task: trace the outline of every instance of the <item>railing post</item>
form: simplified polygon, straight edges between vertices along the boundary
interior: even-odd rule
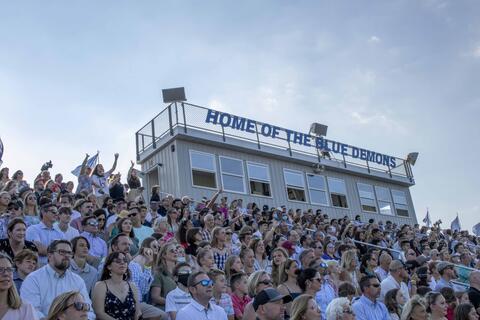
[[[176,121],[175,125],[178,125],[179,124],[178,117],[178,113],[177,102],[175,102],[175,111]]]
[[[347,168],[345,156],[342,152],[342,154],[343,160],[344,168]]]
[[[290,140],[288,138],[287,142],[288,140],[288,149],[290,156],[293,156],[293,153],[292,152]]]
[[[221,126],[222,130],[222,136],[223,142],[226,142],[225,131],[224,130],[224,126]]]
[[[136,137],[136,160],[138,161],[140,160],[139,149],[139,143],[138,138],[139,140],[139,135],[137,131],[135,135]]]
[[[371,173],[369,165],[369,161],[367,159],[366,163],[367,165],[368,173]]]
[[[184,122],[184,132],[187,133],[186,115],[185,111],[185,107],[183,102],[181,103],[182,107],[182,110]]]
[[[258,125],[256,121],[255,123],[255,127],[256,131],[255,129],[256,134],[257,142],[258,149],[262,149],[261,148],[259,137],[258,130]]]
[[[151,120],[152,136],[152,146],[154,150],[156,147],[156,141],[155,132],[154,119]]]
[[[171,108],[172,104],[171,103],[168,107],[169,124],[170,134],[172,137],[173,135],[173,131],[172,116],[172,112]]]

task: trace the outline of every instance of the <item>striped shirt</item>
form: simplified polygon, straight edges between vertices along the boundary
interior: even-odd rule
[[[390,317],[386,307],[383,303],[379,301],[373,302],[368,298],[363,295],[353,303],[352,308],[357,320],[390,320]]]
[[[210,299],[210,302],[213,304],[217,305],[225,310],[227,316],[234,315],[234,312],[232,300],[230,296],[231,295],[225,294],[227,293],[222,293],[219,301],[217,302],[214,296]]]
[[[168,293],[166,297],[165,310],[165,312],[177,312],[182,308],[189,304],[192,300],[191,294],[182,290],[177,286],[176,288]]]

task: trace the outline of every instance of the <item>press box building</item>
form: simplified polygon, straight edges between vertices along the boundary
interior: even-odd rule
[[[205,196],[209,198],[221,187],[229,200],[242,198],[244,203],[255,202],[261,207],[266,204],[270,207],[284,205],[290,209],[320,209],[331,217],[342,217],[346,215],[352,218],[359,213],[364,222],[371,218],[402,224],[415,224],[417,220],[409,189],[414,183],[410,161],[330,140],[325,137],[293,131],[273,125],[237,116],[184,102],[173,102],[152,119],[136,133],[136,146],[137,160],[146,176],[143,184],[148,191],[153,185],[159,185],[161,192],[179,196],[187,195],[197,200]]]

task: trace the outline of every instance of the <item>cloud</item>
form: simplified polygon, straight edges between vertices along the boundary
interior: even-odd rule
[[[379,37],[373,35],[373,36],[370,37],[368,41],[370,43],[377,43],[381,42],[380,38],[377,38]]]
[[[480,58],[480,45],[479,45],[472,51],[472,55],[476,58]]]

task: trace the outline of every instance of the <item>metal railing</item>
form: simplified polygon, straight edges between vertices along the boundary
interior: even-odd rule
[[[184,102],[175,102],[170,104],[144,126],[136,132],[136,148],[137,160],[139,160],[141,154],[151,148],[155,149],[159,140],[167,136],[173,136],[175,129],[179,128],[184,134],[188,134],[189,130],[194,130],[216,134],[221,136],[224,142],[229,138],[237,139],[255,144],[259,150],[269,147],[285,152],[285,155],[292,157],[296,155],[303,155],[315,157],[315,162],[323,165],[336,164],[346,168],[349,166],[359,167],[365,169],[368,173],[377,172],[387,174],[391,177],[396,176],[408,178],[413,183],[413,174],[410,165],[405,159],[395,158],[400,161],[396,167],[384,166],[371,162],[357,158],[347,157],[330,152],[328,156],[317,148],[291,143],[287,137],[285,129],[280,127],[280,134],[274,138],[265,136],[259,133],[259,129],[264,123],[256,121],[255,129],[255,133],[250,133],[210,123],[206,123],[205,119],[209,108],[204,107]]]

